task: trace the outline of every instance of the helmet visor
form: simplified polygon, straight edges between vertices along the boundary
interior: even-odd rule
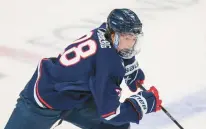
[[[143,35],[141,32],[141,34],[127,33],[119,33],[119,41],[118,50],[119,54],[122,58],[127,59],[131,58],[140,52],[141,48],[140,39]]]

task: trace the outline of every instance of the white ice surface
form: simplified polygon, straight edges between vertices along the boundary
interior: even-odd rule
[[[88,1],[78,0],[73,1],[65,0],[34,0],[30,1],[26,0],[0,0],[0,93],[0,129],[4,127],[15,105],[19,92],[22,90],[34,71],[38,62],[41,57],[55,56],[60,53],[69,42],[93,28],[99,26],[101,22],[105,21],[108,14],[113,8],[119,8],[123,7],[133,9],[139,16],[142,20],[144,27],[144,37],[142,41],[142,51],[137,57],[142,68],[145,71],[146,79],[145,83],[147,86],[154,85],[159,89],[160,95],[163,100],[165,108],[176,118],[178,122],[182,124],[185,129],[205,129],[206,115],[206,23],[206,0],[200,0],[126,0],[86,0]],[[132,129],[178,129],[174,123],[162,112],[145,116],[139,125],[132,124]],[[65,122],[56,129],[77,129],[77,127]],[[122,100],[132,94],[124,84],[122,84],[123,92]]]

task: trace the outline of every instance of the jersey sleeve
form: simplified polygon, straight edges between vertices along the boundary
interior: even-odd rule
[[[109,54],[111,49],[104,49],[104,54],[98,54],[96,61],[95,75],[93,79],[93,84],[90,88],[94,97],[98,112],[102,121],[115,125],[120,125],[131,122],[138,123],[139,123],[139,117],[137,113],[129,102],[120,103],[119,99],[121,90],[120,85],[122,78],[117,75],[118,71],[114,71],[120,69],[118,68],[114,68],[115,65],[112,64],[113,60],[112,54]]]

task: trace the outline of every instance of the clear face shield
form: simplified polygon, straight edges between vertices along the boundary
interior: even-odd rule
[[[141,48],[140,38],[143,36],[143,33],[133,34],[135,33],[115,33],[114,44],[115,48],[117,49],[120,56],[121,57],[124,59],[129,59],[136,55],[140,52]]]

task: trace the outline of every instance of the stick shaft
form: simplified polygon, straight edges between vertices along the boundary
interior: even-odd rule
[[[180,129],[184,129],[176,120],[163,106],[161,106],[162,111],[176,124]],[[145,87],[143,87],[140,83],[139,86],[143,91],[146,91]]]

